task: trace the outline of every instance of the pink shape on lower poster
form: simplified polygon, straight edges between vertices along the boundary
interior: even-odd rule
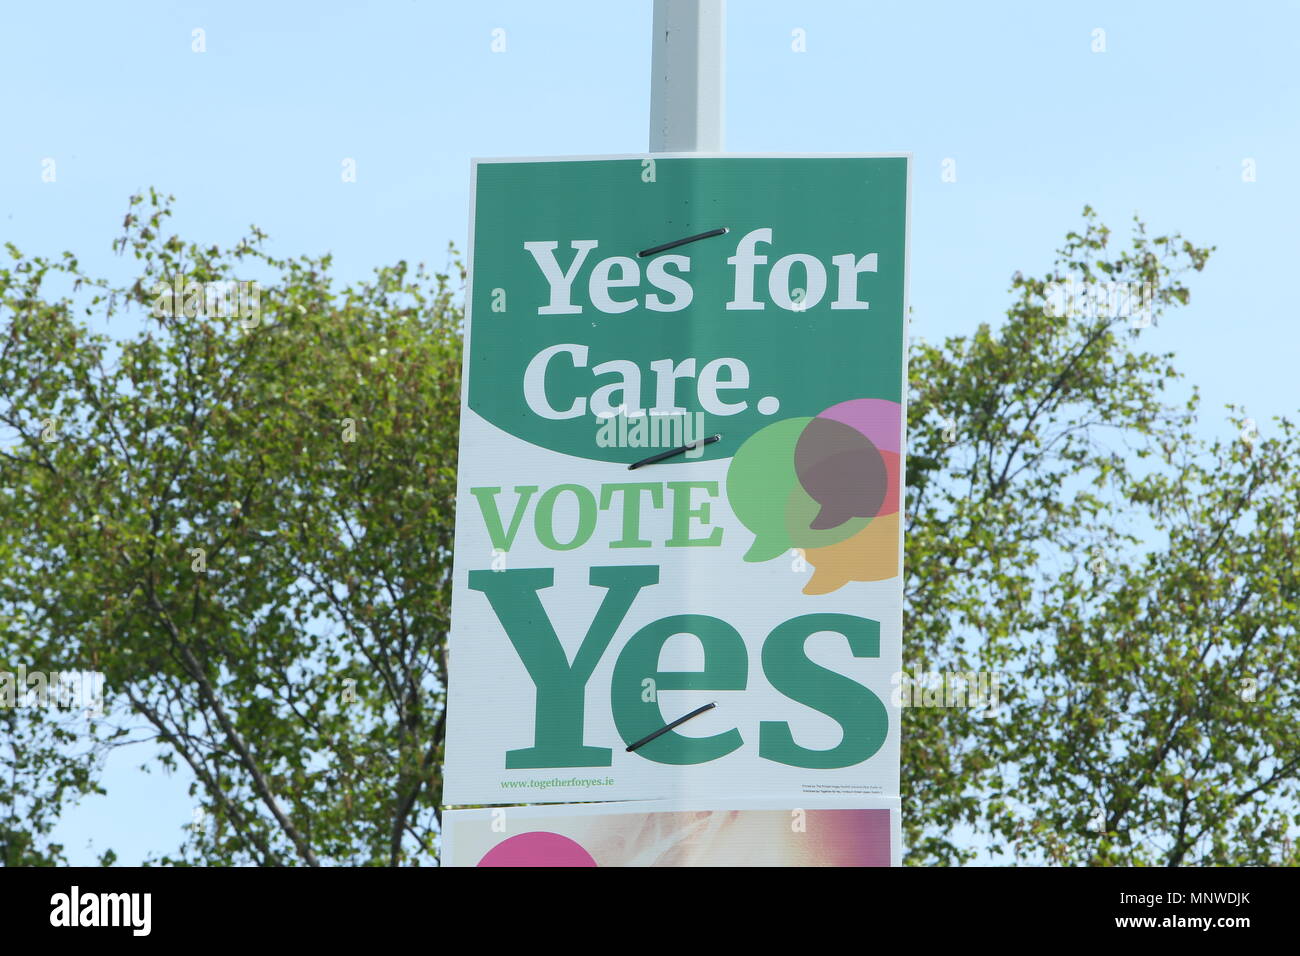
[[[558,834],[542,831],[535,831],[521,834],[508,838],[491,849],[477,864],[481,867],[593,867],[598,866],[590,853],[574,840]]]

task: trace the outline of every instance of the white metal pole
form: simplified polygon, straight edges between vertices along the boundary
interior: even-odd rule
[[[651,152],[721,152],[723,148],[725,0],[654,0],[649,148]]]

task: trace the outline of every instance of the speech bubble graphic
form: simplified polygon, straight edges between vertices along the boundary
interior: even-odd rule
[[[795,451],[795,467],[800,484],[822,507],[809,526],[814,530],[834,528],[855,517],[871,518],[877,514],[887,495],[889,474],[885,461],[871,440],[856,428],[841,422],[819,416],[808,423],[800,434]]]
[[[745,562],[762,562],[784,554],[791,545],[786,523],[787,506],[792,488],[798,484],[794,466],[794,450],[800,435],[812,418],[796,417],[772,423],[752,435],[736,452],[727,472],[727,495],[731,508],[738,518],[755,536],[755,541],[744,556]]]
[[[755,534],[755,541],[744,556],[745,562],[763,562],[782,555],[791,547],[808,548],[825,547],[846,539],[866,526],[868,518],[854,518],[830,529],[814,529],[810,527],[813,520],[824,508],[802,488],[795,467],[795,449],[804,430],[813,419],[799,416],[773,423],[751,436],[736,453],[727,473],[727,497],[733,511],[745,527]]]
[[[886,495],[877,513],[880,516],[896,513],[899,509],[899,499],[901,484],[901,455],[893,452],[881,451],[880,453],[888,472]]]
[[[781,556],[791,547],[801,548],[817,570],[804,593],[830,593],[849,581],[881,580],[897,575],[897,550],[877,546],[891,534],[897,535],[901,490],[901,445],[902,405],[885,399],[857,399],[836,404],[814,418],[800,417],[775,422],[751,436],[735,454],[727,474],[727,496],[735,515],[756,537],[743,560],[760,563]],[[894,515],[870,536],[864,536],[868,527]]]
[[[899,454],[902,419],[902,408],[899,403],[881,399],[855,399],[834,405],[819,414],[817,418],[830,419],[848,425],[867,437],[879,451]]]
[[[875,518],[864,529],[848,539],[831,546],[805,551],[804,559],[815,568],[813,575],[803,590],[804,594],[813,595],[831,593],[851,581],[871,581],[886,580],[898,575],[900,516],[896,513]]]
[[[796,479],[786,506],[786,528],[789,544],[793,547],[804,549],[823,548],[847,539],[864,528],[872,518],[854,517],[831,529],[813,530],[812,523],[823,507],[805,491]]]
[[[901,488],[901,441],[903,409],[900,403],[882,399],[855,399],[835,404],[819,414],[818,418],[835,420],[853,427],[867,437],[881,454],[888,470],[888,482],[886,496],[878,511],[877,515],[887,515],[898,511]]]

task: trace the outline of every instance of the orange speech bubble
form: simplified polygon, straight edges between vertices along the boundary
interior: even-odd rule
[[[807,550],[803,556],[815,569],[813,576],[803,590],[804,595],[825,594],[835,591],[850,581],[874,581],[890,579],[898,574],[899,552],[900,515],[897,511],[892,514],[876,517],[862,530],[845,540],[825,547]]]

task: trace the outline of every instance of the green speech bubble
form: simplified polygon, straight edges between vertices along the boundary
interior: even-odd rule
[[[821,508],[800,485],[795,466],[795,447],[811,417],[795,417],[772,423],[752,435],[735,454],[727,473],[727,493],[729,504],[739,520],[757,537],[744,556],[745,562],[760,562],[779,557],[792,547],[807,548],[827,547],[851,537],[867,525],[871,519],[858,517],[829,530],[813,530],[809,527]]]

